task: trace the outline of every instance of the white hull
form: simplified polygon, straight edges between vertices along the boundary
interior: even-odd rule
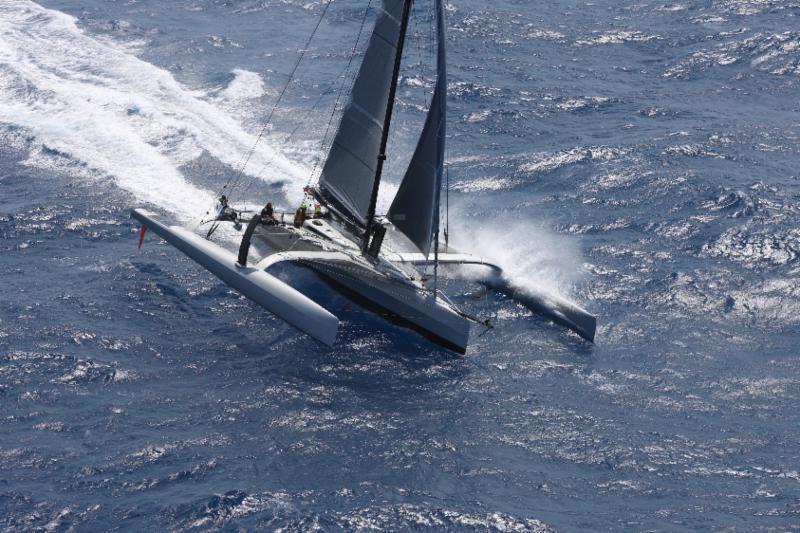
[[[367,300],[408,322],[440,344],[460,353],[465,353],[470,333],[470,321],[440,297],[434,298],[430,292],[424,292],[409,284],[393,281],[357,263],[333,261],[309,261],[303,262],[311,268]]]
[[[168,226],[161,223],[145,210],[137,209],[132,212],[132,217],[138,220],[231,287],[282,319],[313,337],[328,345],[333,345],[338,329],[338,318],[293,288],[264,271],[256,268],[237,266],[235,255],[221,247],[179,226]]]

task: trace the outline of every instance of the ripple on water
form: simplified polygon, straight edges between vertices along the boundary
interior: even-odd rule
[[[607,31],[595,31],[589,36],[577,39],[575,44],[579,46],[590,46],[614,44],[637,43],[649,42],[661,38],[657,35],[650,34],[635,30],[611,30]]]
[[[611,98],[600,96],[584,96],[586,97],[570,98],[554,98],[555,102],[554,106],[557,110],[572,112],[577,112],[589,110],[598,110],[613,102]]]
[[[713,3],[715,8],[721,12],[744,16],[756,15],[761,13],[788,10],[796,9],[797,6],[795,2],[784,2],[773,0],[715,0]]]
[[[800,58],[798,54],[800,47],[800,32],[788,31],[776,34],[756,33],[749,37],[717,45],[712,48],[697,51],[679,61],[664,72],[664,76],[670,78],[692,78],[711,68],[720,67],[746,62],[754,69],[777,75],[800,75]]]
[[[14,350],[8,354],[8,360],[0,374],[4,374],[10,379],[10,383],[21,385],[30,379],[39,378],[50,374],[50,383],[65,385],[78,385],[98,382],[107,383],[114,381],[117,371],[114,366],[90,359],[83,359],[70,355],[58,353]],[[131,379],[131,374],[125,379]]]
[[[794,326],[800,323],[800,287],[793,278],[778,277],[752,283],[746,283],[731,291],[725,302],[725,311],[746,320],[754,320],[760,325],[778,329]]]
[[[587,147],[578,147],[554,153],[539,153],[528,156],[528,160],[519,166],[519,170],[523,172],[535,173],[545,173],[560,169],[571,165],[575,165],[590,162],[605,162],[614,160],[628,154],[628,150],[622,148],[618,148],[606,146],[591,146]]]
[[[449,530],[507,532],[545,532],[552,531],[546,524],[534,518],[521,518],[498,512],[482,514],[462,512],[454,509],[441,508],[433,509],[411,504],[401,504],[393,506],[386,506],[366,508],[347,513],[335,513],[333,520],[337,526],[353,530],[382,529],[387,527],[411,530],[426,528]]]
[[[243,518],[258,514],[264,523],[276,525],[291,519],[296,515],[295,507],[289,494],[280,492],[252,495],[240,490],[232,490],[223,494],[213,495],[195,508],[185,506],[179,510],[175,517],[182,527],[199,528],[219,528]]]
[[[187,506],[177,511],[175,518],[179,527],[202,528],[222,528],[226,526],[253,524],[260,528],[303,530],[337,529],[352,531],[381,530],[418,530],[422,529],[505,532],[547,532],[552,530],[545,524],[536,518],[514,516],[506,513],[492,512],[481,513],[464,511],[437,504],[429,506],[407,503],[389,504],[360,507],[354,499],[359,495],[350,489],[341,489],[333,495],[316,493],[311,491],[301,493],[273,492],[250,494],[241,490],[232,490],[225,493],[212,496],[195,508]],[[336,507],[356,507],[348,511],[326,511],[321,514],[305,511],[310,503],[332,497],[341,500]],[[401,493],[407,493],[407,489],[394,489]]]
[[[498,191],[507,189],[511,189],[523,183],[520,179],[494,176],[488,177],[480,177],[466,180],[451,187],[452,189],[467,193],[474,193],[490,191]]]
[[[772,228],[753,228],[753,224],[747,223],[728,229],[712,243],[705,244],[702,249],[702,254],[709,257],[718,257],[730,259],[750,268],[755,268],[765,263],[775,265],[789,265],[796,262],[800,253],[800,228],[796,228],[776,230]]]

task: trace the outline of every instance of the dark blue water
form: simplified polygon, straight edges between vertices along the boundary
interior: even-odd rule
[[[296,0],[186,1],[2,0],[0,12],[0,525],[7,530],[184,529],[387,530],[790,530],[800,521],[800,2],[755,0],[546,2],[454,0],[449,5],[451,234],[463,247],[499,258],[519,282],[557,290],[600,316],[595,346],[498,295],[481,295],[466,284],[447,285],[457,304],[497,325],[487,334],[476,328],[466,357],[458,357],[344,299],[307,271],[286,269],[280,273],[334,311],[343,321],[336,347],[326,349],[232,292],[175,250],[151,237],[140,254],[129,209],[144,205],[180,222],[198,217],[251,146],[325,3]],[[253,160],[237,200],[261,204],[267,198],[291,209],[322,151],[320,144],[366,1],[334,1]],[[388,171],[387,201],[415,141],[431,81],[428,3],[418,0]]]

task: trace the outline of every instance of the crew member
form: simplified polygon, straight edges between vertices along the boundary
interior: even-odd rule
[[[322,213],[321,205],[318,201],[315,205],[314,211],[313,218],[316,219],[322,218],[323,214]]]
[[[225,209],[228,205],[226,196],[222,195],[218,200],[218,203],[215,208],[215,220],[221,220]]]
[[[294,220],[294,226],[299,227],[303,226],[307,216],[307,209],[308,207],[305,198],[302,203],[295,213]]]
[[[221,221],[231,221],[237,224],[239,223],[238,218],[238,213],[233,209],[229,207],[228,201],[226,196],[222,195],[219,199],[219,203],[216,207],[216,220]]]
[[[261,217],[262,223],[270,225],[277,223],[274,217],[274,212],[272,204],[268,202],[261,212]]]

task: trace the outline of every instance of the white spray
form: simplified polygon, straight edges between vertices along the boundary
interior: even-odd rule
[[[503,216],[479,219],[467,218],[451,213],[451,220],[458,220],[453,226],[453,237],[451,243],[460,250],[484,257],[498,264],[503,270],[503,276],[499,278],[482,276],[476,271],[468,271],[473,276],[478,276],[490,286],[512,297],[534,311],[545,315],[575,331],[588,340],[594,340],[596,321],[594,317],[568,299],[584,276],[583,261],[577,241],[567,236],[559,235],[530,220],[508,220]]]

